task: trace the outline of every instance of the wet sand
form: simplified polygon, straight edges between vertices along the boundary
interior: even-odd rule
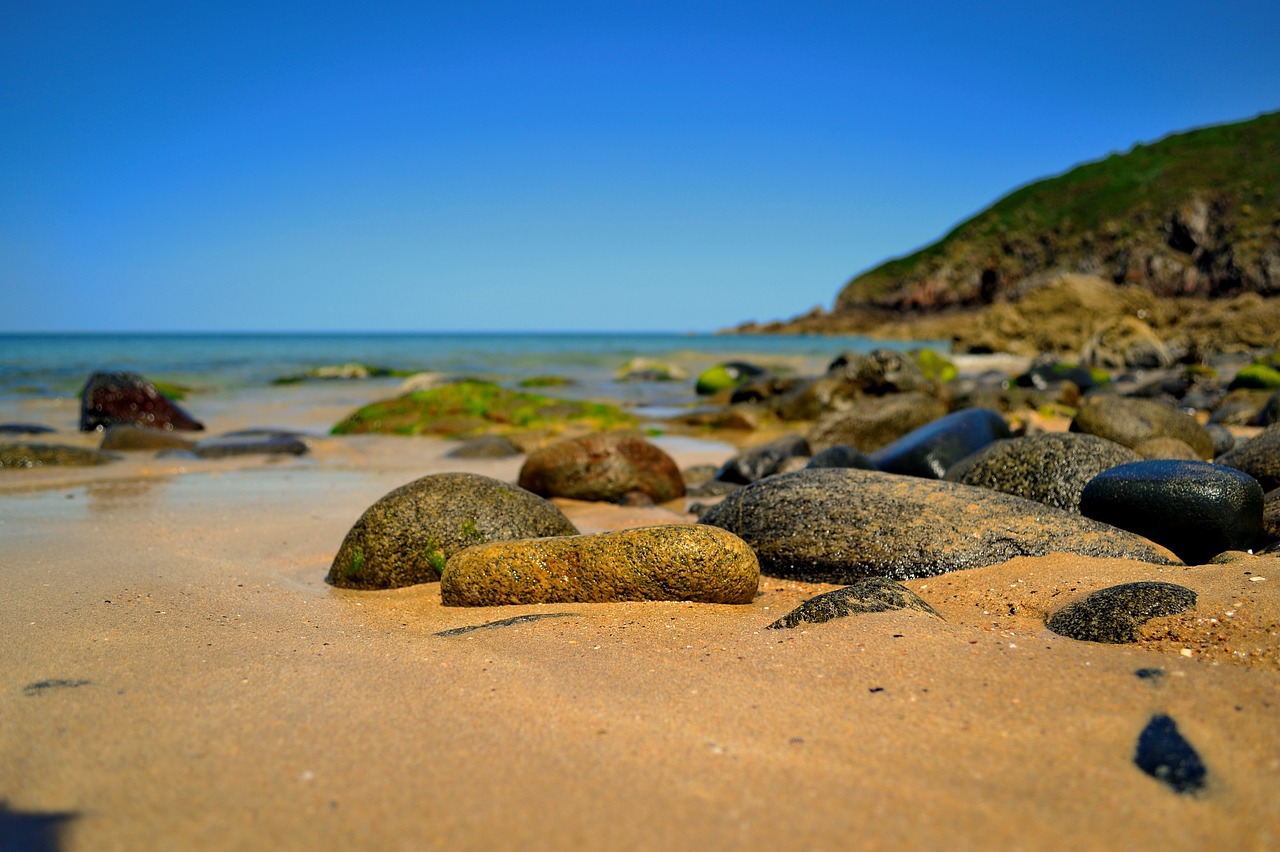
[[[383,593],[335,590],[322,581],[341,539],[364,508],[390,489],[432,471],[469,470],[513,481],[521,459],[475,462],[444,458],[451,445],[435,440],[362,436],[314,439],[310,456],[274,461],[158,462],[144,454],[104,468],[0,472],[0,542],[3,552],[0,688],[0,830],[54,835],[69,849],[253,848],[652,849],[1037,848],[1277,848],[1280,844],[1280,559],[1248,557],[1223,565],[1183,568],[1063,556],[1027,559],[910,583],[946,620],[914,612],[866,615],[785,632],[766,625],[827,586],[763,578],[755,603],[742,606],[647,603],[445,608],[436,583]],[[1063,639],[1044,630],[1043,615],[1083,591],[1139,578],[1176,581],[1200,593],[1195,612],[1148,623],[1139,646],[1105,646]],[[1205,792],[1180,796],[1134,766],[1136,738],[1157,712],[1170,715],[1209,769]],[[633,509],[560,501],[583,531],[689,520],[679,506]],[[293,423],[241,401],[209,422],[212,433],[250,425],[316,425],[329,415],[322,405]],[[724,460],[728,447],[676,440],[669,447],[683,464]],[[504,626],[438,635],[519,616],[539,616]]]

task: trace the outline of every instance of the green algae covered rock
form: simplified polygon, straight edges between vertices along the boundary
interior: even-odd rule
[[[701,373],[696,380],[695,390],[698,395],[711,395],[734,388],[751,380],[762,376],[766,373],[762,368],[745,362],[729,362],[711,367]]]
[[[734,604],[750,603],[755,597],[760,569],[754,552],[743,540],[725,530],[692,524],[673,524],[578,536],[504,542],[470,547],[450,557],[441,580],[442,603],[452,606],[488,606],[513,604],[663,600]]]
[[[1230,388],[1234,389],[1241,388],[1264,389],[1280,389],[1280,369],[1261,363],[1254,363],[1243,368],[1237,373],[1230,384]]]
[[[336,555],[326,579],[333,586],[358,589],[386,589],[436,581],[450,556],[468,546],[510,539],[574,535],[579,532],[557,507],[537,496],[502,481],[470,473],[447,473],[427,476],[393,490],[369,507],[351,528]]]
[[[614,406],[600,403],[561,400],[531,393],[508,390],[492,382],[465,380],[414,392],[364,406],[333,427],[332,434],[373,433],[451,437],[469,437],[489,433],[507,434],[527,430],[542,430],[558,434],[574,426],[586,432],[635,425],[635,418]]]

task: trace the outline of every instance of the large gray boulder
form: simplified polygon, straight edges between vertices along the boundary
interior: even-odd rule
[[[1179,564],[1171,552],[1139,536],[1040,503],[984,489],[949,482],[853,469],[810,469],[771,477],[738,490],[704,513],[699,522],[722,527],[743,538],[757,552],[763,574],[809,581],[847,584],[868,576],[909,579],[1004,562],[1018,556],[1037,556],[1058,552],[1098,557],[1124,558],[1161,564]]]

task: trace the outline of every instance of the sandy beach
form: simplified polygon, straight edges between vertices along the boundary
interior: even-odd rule
[[[306,457],[194,462],[137,454],[105,467],[0,471],[0,531],[4,560],[0,718],[0,849],[491,849],[1278,848],[1280,841],[1280,558],[1244,556],[1222,565],[1174,567],[1056,555],[909,582],[943,618],[910,611],[857,616],[796,630],[769,630],[766,625],[829,586],[762,578],[755,602],[739,606],[671,602],[459,608],[442,607],[438,583],[376,593],[334,589],[323,580],[343,536],[367,506],[391,489],[429,473],[462,469],[514,482],[522,458],[486,461],[447,459],[450,442],[423,438],[322,435],[366,390],[308,389],[247,394],[198,409],[213,434],[247,426],[285,426],[313,433]],[[1149,622],[1136,646],[1075,642],[1047,631],[1044,616],[1074,596],[1115,583],[1149,579],[1174,581],[1199,593],[1193,612]],[[1172,718],[1208,768],[1204,792],[1181,796],[1134,766],[1135,743],[1158,713]],[[681,501],[647,509],[562,501],[557,503],[583,532],[692,520]],[[76,410],[44,401],[5,416],[57,426],[62,442],[97,443],[73,432]],[[663,446],[683,465],[721,462],[733,452],[727,444],[670,438]]]

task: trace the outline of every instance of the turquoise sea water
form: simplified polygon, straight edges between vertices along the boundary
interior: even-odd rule
[[[108,334],[0,334],[0,397],[76,397],[89,374],[99,370],[128,370],[152,379],[182,383],[207,393],[270,385],[274,378],[300,374],[313,367],[354,362],[397,369],[482,377],[506,383],[537,375],[557,375],[574,381],[564,395],[602,396],[646,404],[665,404],[691,395],[693,380],[702,369],[727,360],[747,360],[785,372],[819,372],[831,358],[843,351],[868,351],[876,347],[909,348],[922,344],[890,343],[858,337],[685,335],[681,334],[581,333],[195,334],[112,333]],[[615,371],[637,356],[676,364],[690,374],[686,382],[632,383],[615,381]]]

